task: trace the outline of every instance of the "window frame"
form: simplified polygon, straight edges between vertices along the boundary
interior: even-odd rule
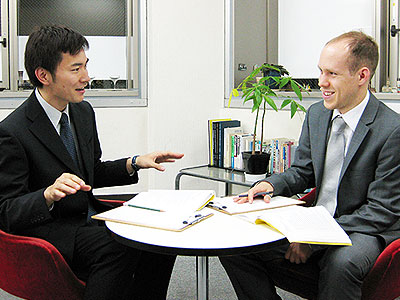
[[[85,97],[94,107],[121,107],[125,106],[132,107],[138,106],[139,107],[147,106],[147,0],[126,0],[127,6],[127,16],[126,45],[125,53],[127,66],[126,70],[128,86],[127,90],[86,90]],[[3,83],[0,86],[5,89],[0,95],[0,108],[14,108],[24,99],[27,91],[18,91],[18,22],[18,0],[1,0],[1,39],[7,38],[7,48],[1,46]]]

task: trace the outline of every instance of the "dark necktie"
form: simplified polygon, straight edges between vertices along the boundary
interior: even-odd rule
[[[341,116],[337,116],[332,122],[331,131],[327,146],[325,162],[323,175],[320,192],[319,192],[317,205],[325,206],[332,216],[334,215],[337,204],[337,194],[339,179],[345,155],[345,141],[344,130],[347,125]]]
[[[78,167],[77,151],[76,150],[74,139],[71,128],[69,124],[68,116],[66,113],[62,113],[62,115],[60,121],[60,136],[62,140],[70,155]],[[92,205],[90,200],[88,198],[88,209],[87,222],[89,223],[92,221],[91,216],[97,213]]]
[[[69,124],[68,116],[66,113],[62,113],[62,115],[60,121],[60,135],[61,139],[63,142],[70,155],[76,164],[78,164],[77,158],[77,154],[74,139],[71,128]]]

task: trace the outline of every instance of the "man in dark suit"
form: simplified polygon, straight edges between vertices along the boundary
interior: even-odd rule
[[[172,162],[184,155],[168,152],[158,152],[111,161],[101,161],[101,150],[97,132],[94,112],[89,103],[83,101],[85,89],[89,81],[85,51],[88,47],[88,42],[82,35],[68,28],[57,26],[40,27],[30,35],[25,52],[25,66],[31,82],[36,88],[27,100],[4,120],[0,124],[0,227],[8,232],[42,238],[53,244],[61,253],[79,277],[86,280],[85,299],[165,299],[168,285],[175,257],[149,253],[126,247],[114,241],[103,225],[89,219],[93,213],[106,209],[93,197],[92,188],[137,183],[139,168],[153,168],[163,171],[162,162]]]
[[[322,92],[323,101],[312,105],[307,112],[293,166],[284,173],[273,175],[259,182],[250,189],[247,198],[236,200],[240,202],[253,201],[254,194],[258,192],[271,192],[275,195],[291,196],[297,193],[301,193],[308,188],[316,187],[317,198],[315,205],[324,205],[352,240],[352,246],[315,246],[307,244],[293,243],[267,252],[238,257],[220,258],[240,299],[280,299],[275,290],[273,279],[279,277],[300,291],[313,290],[319,299],[361,299],[361,283],[385,246],[400,236],[400,158],[398,147],[400,140],[400,119],[398,115],[378,100],[369,92],[368,87],[378,62],[378,47],[372,38],[360,32],[348,32],[328,42],[322,50],[318,66],[320,70],[319,84]],[[342,135],[344,139],[344,156],[336,174],[329,174],[336,167],[327,163],[331,124],[338,115],[345,121]],[[281,258],[283,270],[276,272],[274,261]],[[310,268],[317,271],[307,283],[305,275]],[[293,275],[293,270],[297,271],[297,277],[289,279],[288,273]],[[329,184],[336,176],[336,182],[328,188]],[[269,195],[264,200],[269,202]]]

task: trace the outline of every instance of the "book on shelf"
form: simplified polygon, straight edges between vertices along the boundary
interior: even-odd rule
[[[218,133],[218,128],[217,130],[218,125],[217,122],[224,121],[228,121],[232,119],[211,119],[209,120],[208,121],[208,134],[209,154],[209,165],[214,166],[218,166],[218,147],[217,149],[218,143],[218,138],[219,140]]]
[[[277,138],[269,141],[270,146],[269,147],[270,156],[269,169],[269,173],[273,174],[274,173],[281,173],[287,170],[291,165],[294,159],[294,154],[296,146],[296,142],[292,139],[282,138]]]
[[[226,128],[239,127],[240,127],[241,123],[239,120],[231,120],[227,121],[223,121],[217,122],[218,126],[218,167],[224,167],[224,154],[226,145],[225,144],[225,136],[224,138]]]
[[[295,205],[304,204],[305,202],[300,200],[287,197],[279,196],[275,196],[271,198],[269,204],[262,199],[254,199],[253,203],[240,203],[234,202],[234,197],[225,197],[221,198],[217,197],[208,203],[207,206],[214,209],[227,214],[232,215],[240,214],[271,209],[288,206]]]
[[[341,245],[352,246],[351,240],[347,234],[323,206],[306,207],[295,205],[256,212],[237,215],[236,216],[256,224],[266,224],[284,235],[290,243],[294,242],[312,244],[335,245]]]
[[[233,137],[238,134],[242,134],[244,130],[240,127],[231,127],[229,128],[225,128],[224,131],[224,165],[223,163],[224,168],[231,168],[232,166],[232,148],[234,145],[234,143],[232,143],[232,137]]]
[[[96,215],[92,216],[93,219],[153,228],[174,231],[182,231],[213,215],[209,213],[204,213],[200,210],[205,207],[215,196],[215,192],[211,190],[151,190],[149,191],[140,193],[131,199],[127,201],[121,206]]]
[[[208,125],[209,147],[209,165],[219,167],[224,167],[225,143],[225,128],[240,127],[240,120],[222,119],[214,119],[212,120],[208,120]]]

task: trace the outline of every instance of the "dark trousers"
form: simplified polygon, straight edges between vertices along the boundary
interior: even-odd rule
[[[175,260],[175,256],[164,255],[141,251],[136,249],[125,246],[115,241],[109,234],[104,226],[87,225],[78,229],[76,237],[74,255],[72,266],[73,271],[82,279],[86,281],[85,299],[89,299],[98,300],[102,299],[107,300],[117,299],[158,300],[166,299],[167,290],[171,274]]]
[[[315,295],[318,300],[330,300],[361,299],[361,285],[364,278],[372,267],[379,254],[383,251],[383,246],[376,237],[358,233],[349,234],[352,241],[353,246],[329,246],[320,251],[316,251],[304,264],[293,264],[284,259],[284,255],[289,245],[281,246],[267,251],[248,255],[238,256],[220,257],[221,262],[228,274],[239,300],[270,300],[281,299],[276,292],[275,285],[277,284],[287,290],[296,292],[303,296]]]

